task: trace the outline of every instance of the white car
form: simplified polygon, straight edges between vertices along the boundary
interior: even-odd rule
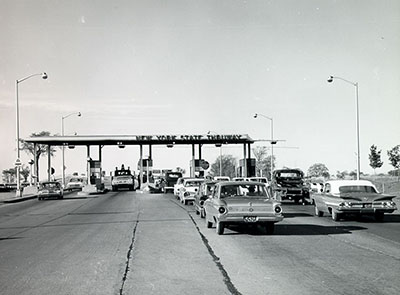
[[[86,181],[85,181],[84,177],[71,177],[69,181],[66,185],[65,189],[68,190],[80,189],[81,190],[85,184]]]
[[[190,202],[194,202],[195,200],[195,196],[200,186],[205,180],[201,178],[189,178],[183,180],[183,184],[179,191],[179,198],[180,202],[186,205]]]
[[[393,213],[397,208],[396,204],[393,201],[396,195],[391,195],[379,193],[374,185],[370,181],[362,180],[333,180],[325,183],[324,188],[322,192],[312,194],[312,197],[316,216],[321,217],[326,213],[331,214],[332,220],[337,221],[349,215],[369,215],[375,217],[376,221],[383,221],[385,213]]]
[[[180,177],[174,185],[174,195],[178,198],[179,198],[179,194],[180,190],[183,186],[183,184],[184,180],[190,178],[188,177]]]

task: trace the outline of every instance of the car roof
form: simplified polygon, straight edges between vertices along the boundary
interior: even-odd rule
[[[339,191],[339,187],[344,186],[371,186],[375,188],[377,190],[374,184],[371,182],[367,180],[330,180],[332,181],[327,181],[326,184],[330,184],[331,186],[331,190],[332,192]]]

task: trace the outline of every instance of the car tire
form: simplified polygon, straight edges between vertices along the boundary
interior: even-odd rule
[[[38,200],[41,201],[43,199],[40,197],[38,197]]]
[[[213,224],[214,223],[207,220],[206,223],[206,227],[208,228],[212,228]]]
[[[274,232],[275,228],[275,224],[272,222],[270,222],[266,224],[265,227],[265,228],[267,235],[272,235]]]
[[[324,214],[324,212],[320,211],[319,210],[316,204],[315,203],[314,201],[314,206],[315,216],[322,217]]]
[[[200,215],[199,209],[198,211],[196,208],[195,212],[196,210],[196,215]]]
[[[219,235],[223,235],[225,227],[224,223],[222,223],[218,221],[217,220],[216,227],[216,233]]]
[[[382,222],[384,219],[384,213],[382,212],[376,212],[374,215],[375,220],[379,222]]]
[[[332,214],[331,212],[332,218],[334,221],[339,221],[341,219],[341,215],[342,214],[338,213],[332,209]]]

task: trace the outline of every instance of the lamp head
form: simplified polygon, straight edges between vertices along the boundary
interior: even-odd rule
[[[47,79],[48,77],[47,73],[43,72],[45,73],[42,73],[42,79]]]
[[[78,115],[79,118],[81,116],[81,112],[78,112],[77,116]]]
[[[208,131],[207,134],[208,135],[212,132],[210,131]]]
[[[327,79],[327,82],[332,83],[333,82],[333,78],[335,77],[331,76]]]
[[[257,118],[258,114],[256,112],[254,115],[254,118]]]

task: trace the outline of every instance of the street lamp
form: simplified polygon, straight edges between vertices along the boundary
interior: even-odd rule
[[[219,162],[220,166],[219,164],[220,168],[219,170],[220,174],[219,172],[220,175],[218,176],[222,176],[222,142],[221,144],[217,143],[219,144],[215,144],[217,145],[215,146],[220,148],[220,158],[219,160],[220,164]],[[216,134],[217,134],[216,132],[212,131],[208,131],[207,133],[208,135],[212,132]]]
[[[44,79],[48,78],[47,74],[45,72],[41,73],[33,74],[20,79],[16,80],[16,138],[17,152],[16,169],[17,185],[16,196],[21,198],[22,194],[20,179],[20,168],[21,164],[20,155],[20,144],[19,123],[19,96],[18,89],[19,83],[20,83],[32,77],[36,76],[40,76]]]
[[[256,117],[260,116],[267,119],[271,121],[271,152],[270,175],[272,181],[273,165],[273,146],[276,142],[273,138],[273,118],[271,117],[266,116],[262,114],[256,113],[254,114],[254,118],[258,118]]]
[[[62,185],[64,189],[65,187],[65,147],[63,143],[62,150]],[[73,112],[75,113],[71,113],[65,116],[62,116],[62,136],[64,136],[64,119],[72,115],[77,115],[79,118],[81,115],[81,113],[79,112]]]
[[[356,94],[356,127],[357,147],[357,180],[361,179],[360,178],[360,148],[359,121],[359,102],[358,87],[358,83],[356,82],[352,82],[343,78],[335,76],[330,76],[327,80],[327,82],[331,83],[335,80],[333,79],[338,79],[355,86]]]

